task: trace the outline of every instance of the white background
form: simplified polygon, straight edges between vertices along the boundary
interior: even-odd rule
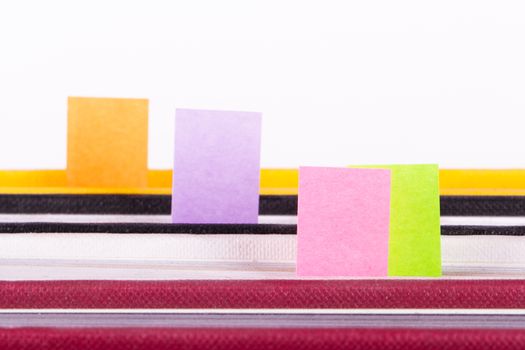
[[[175,107],[263,111],[262,166],[332,165],[422,162],[439,162],[442,167],[525,167],[522,121],[525,116],[525,3],[521,1],[414,0],[318,1],[154,1],[55,1],[1,0],[0,5],[0,168],[64,168],[66,161],[66,96],[137,97],[150,98],[150,168],[168,168],[172,167],[174,115]]]

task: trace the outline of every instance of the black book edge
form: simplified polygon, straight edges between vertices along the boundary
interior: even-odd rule
[[[171,210],[171,197],[167,195],[136,195],[104,194],[92,195],[64,194],[34,194],[28,195],[14,194],[2,194],[0,198],[0,213],[7,214],[85,214],[108,215],[168,215]],[[525,196],[440,196],[441,216],[525,216]],[[291,195],[261,195],[259,210],[260,215],[297,215],[297,196]]]
[[[165,224],[143,223],[43,223],[0,223],[0,234],[48,233],[87,233],[122,234],[182,234],[205,235],[229,234],[256,235],[297,235],[297,225],[267,224]],[[525,226],[441,226],[441,235],[446,236],[525,236]]]

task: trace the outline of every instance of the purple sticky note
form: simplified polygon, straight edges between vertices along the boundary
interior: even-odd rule
[[[386,277],[388,270],[388,253],[390,210],[390,170],[380,169],[357,169],[341,168],[301,167],[299,173],[297,272],[298,276],[321,277],[342,277],[346,276],[365,277]]]
[[[260,171],[261,113],[179,109],[176,112],[174,169],[173,181],[172,218],[173,223],[258,223]]]

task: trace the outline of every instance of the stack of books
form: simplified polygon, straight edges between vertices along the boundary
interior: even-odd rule
[[[350,348],[384,349],[449,348],[477,349],[488,344],[493,348],[525,347],[525,303],[525,170],[439,170],[439,183],[441,222],[441,277],[419,276],[376,277],[370,276],[302,276],[297,274],[299,178],[298,169],[262,169],[258,175],[258,215],[251,222],[194,222],[178,220],[172,207],[174,171],[147,169],[145,101],[126,101],[126,119],[106,116],[121,109],[123,100],[71,99],[70,113],[76,116],[86,112],[92,122],[95,114],[108,119],[106,127],[94,134],[78,132],[81,118],[69,118],[68,169],[43,171],[0,171],[0,347],[5,348],[116,348],[159,349],[179,347],[198,348],[295,348],[299,349]]]

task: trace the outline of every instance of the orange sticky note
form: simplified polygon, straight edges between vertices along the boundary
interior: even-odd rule
[[[68,98],[68,145],[67,168],[69,186],[94,187],[147,187],[148,109],[148,100],[143,99],[87,98],[72,97]]]

